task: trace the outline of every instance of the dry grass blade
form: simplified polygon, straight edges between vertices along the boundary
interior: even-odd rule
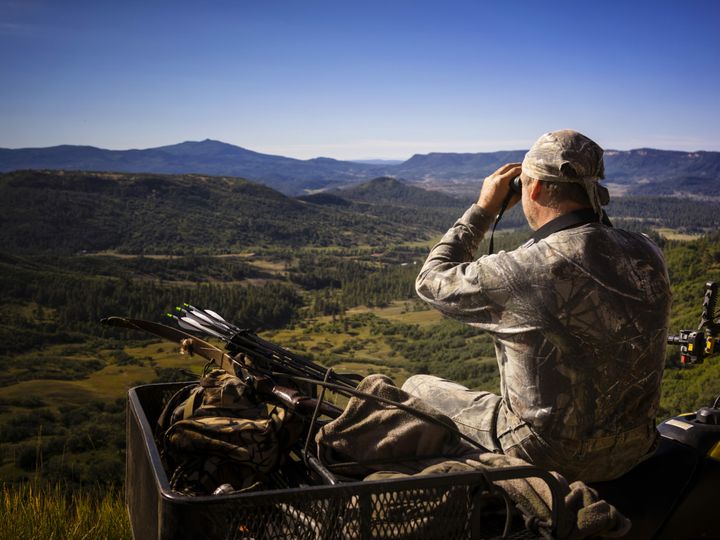
[[[110,489],[99,495],[95,495],[90,491],[77,491],[71,494],[65,494],[59,484],[50,485],[33,482],[21,484],[4,484],[0,493],[0,523],[4,524],[0,531],[0,540],[11,539],[82,540],[107,539],[131,539],[130,528],[121,494],[118,489]]]

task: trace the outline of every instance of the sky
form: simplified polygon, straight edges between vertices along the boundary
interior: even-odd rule
[[[478,152],[527,148],[544,132],[572,127],[609,149],[651,148],[720,151],[720,3],[716,1],[536,1],[270,0],[198,1],[130,0],[0,0],[0,147],[13,148],[79,144],[114,149],[145,148],[211,138],[261,152],[305,159],[322,156],[344,159],[405,159],[419,152]]]

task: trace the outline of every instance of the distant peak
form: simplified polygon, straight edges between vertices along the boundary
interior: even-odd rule
[[[308,162],[319,163],[331,163],[329,164],[339,163],[339,161],[333,158],[326,157],[320,156],[321,157],[312,158],[307,160]]]
[[[382,176],[373,179],[367,182],[373,184],[403,184],[403,182],[394,177],[388,176]]]
[[[188,145],[201,145],[208,146],[212,145],[213,146],[217,145],[228,146],[235,146],[228,143],[221,141],[207,138],[200,141],[185,141],[179,144]]]
[[[160,150],[173,153],[183,153],[188,152],[196,154],[215,153],[247,153],[251,151],[241,147],[217,140],[207,138],[200,141],[185,141],[177,144],[155,148],[152,150]]]

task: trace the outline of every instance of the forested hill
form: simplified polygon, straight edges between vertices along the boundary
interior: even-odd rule
[[[458,208],[468,205],[468,201],[464,198],[454,197],[438,191],[431,191],[414,186],[391,177],[378,177],[369,182],[342,189],[329,192],[349,200],[376,204],[389,204],[399,206],[409,206],[435,208],[441,207]]]
[[[654,182],[691,177],[717,180],[720,179],[720,152],[684,152],[643,148],[627,151],[607,150],[604,155],[606,177],[614,182],[627,183],[641,182],[647,180]]]
[[[466,180],[481,179],[493,172],[506,163],[521,163],[527,150],[480,153],[443,153],[437,152],[426,154],[416,154],[405,162],[397,166],[394,173],[405,178],[421,180],[438,180],[442,179],[448,181],[460,179]]]
[[[60,255],[107,251],[137,254],[237,253],[265,246],[385,246],[414,241],[426,241],[445,231],[473,201],[476,196],[460,199],[384,177],[348,189],[321,193],[294,199],[262,185],[236,178],[181,175],[94,173],[63,171],[19,171],[0,175],[0,251],[21,254],[49,253]],[[667,227],[690,232],[703,232],[720,227],[720,216],[716,202],[677,198],[613,198],[609,213],[623,227],[646,229]],[[501,227],[525,227],[525,221],[519,208],[513,208],[502,220]]]
[[[368,182],[343,189],[332,190],[300,197],[299,199],[315,205],[320,205],[328,209],[336,209],[354,212],[360,215],[371,216],[400,226],[424,228],[430,235],[444,232],[471,203],[473,199],[457,198],[441,192],[426,190],[391,177],[379,177]],[[514,227],[524,225],[518,219],[505,221]]]
[[[287,197],[265,186],[236,178],[187,175],[122,174],[51,171],[22,171],[0,175],[0,246],[5,252],[70,254],[111,250],[132,253],[230,252],[265,245],[336,245],[379,244],[427,238],[427,230],[411,221],[406,226],[392,219],[315,205]]]

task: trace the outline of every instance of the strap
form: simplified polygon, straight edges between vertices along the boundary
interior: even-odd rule
[[[199,386],[194,388],[187,400],[183,409],[183,419],[188,419],[192,417],[194,410],[194,405],[197,397],[200,393],[203,387]]]
[[[501,208],[497,216],[493,225],[490,237],[489,244],[488,255],[491,255],[493,253],[494,245],[494,233],[497,226],[507,208],[508,205],[515,192],[510,188],[502,203]]]
[[[609,227],[613,227],[606,213],[603,211],[599,221],[598,216],[591,208],[583,208],[562,215],[550,221],[535,231],[531,238],[534,244],[556,232],[587,224],[600,222]]]

